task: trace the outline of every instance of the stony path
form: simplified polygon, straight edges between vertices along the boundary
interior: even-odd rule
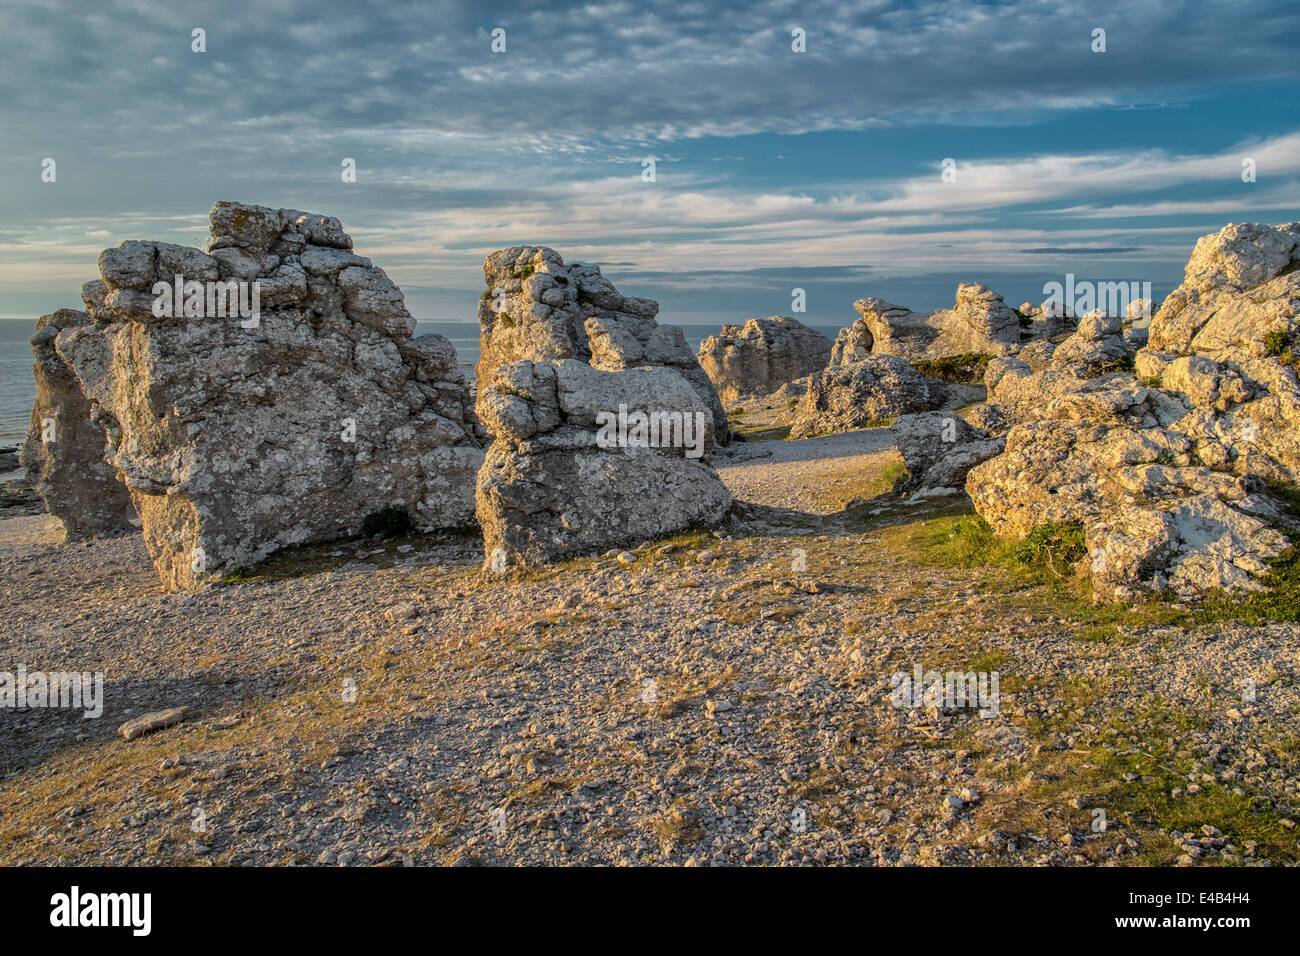
[[[277,864],[674,863],[1064,864],[1195,861],[1295,862],[1298,643],[1294,625],[1177,628],[1122,618],[1100,635],[1095,614],[1063,599],[1061,587],[1030,586],[998,569],[948,567],[928,555],[952,530],[956,504],[884,505],[868,520],[833,514],[822,495],[845,463],[878,469],[888,458],[888,433],[878,430],[803,443],[752,444],[718,463],[741,506],[723,529],[643,546],[629,567],[604,557],[505,578],[481,572],[474,538],[346,543],[273,564],[264,576],[197,594],[161,594],[138,536],[55,549],[40,518],[0,519],[1,666],[105,671],[106,711],[95,721],[61,710],[0,711],[0,862]],[[915,668],[999,673],[1002,687],[996,715],[960,707],[891,704],[891,676]],[[128,742],[115,729],[132,716],[182,703],[192,708],[184,723]],[[1255,681],[1256,699],[1242,702],[1244,679]]]
[[[717,469],[736,499],[772,507],[782,507],[819,515],[828,515],[841,511],[853,498],[868,497],[883,490],[880,476],[890,462],[900,462],[888,428],[860,430],[801,441],[768,441],[738,444],[717,458]]]

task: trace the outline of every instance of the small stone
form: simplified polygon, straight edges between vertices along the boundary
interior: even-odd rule
[[[628,551],[624,551],[616,555],[616,559],[619,564],[628,565],[635,563],[636,559],[636,555]]]
[[[189,708],[184,706],[152,712],[126,722],[119,727],[119,731],[126,740],[132,740],[146,733],[171,726],[183,720]]]
[[[385,620],[391,623],[397,623],[415,618],[418,612],[414,604],[409,602],[404,602],[390,607],[384,614]]]

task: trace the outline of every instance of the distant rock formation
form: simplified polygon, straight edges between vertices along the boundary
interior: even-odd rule
[[[931,410],[942,404],[947,391],[942,383],[921,375],[907,362],[895,356],[874,354],[843,364],[833,364],[813,377],[794,414],[790,437],[799,438],[883,424],[899,415]]]
[[[1077,325],[1077,317],[1071,308],[1054,299],[1049,299],[1036,306],[1028,302],[1023,303],[1017,310],[1021,317],[1028,320],[1027,324],[1022,323],[1021,339],[1040,340],[1048,340],[1072,333]]]
[[[1011,425],[1004,454],[972,469],[965,485],[978,510],[1000,534],[1023,534],[1047,522],[1080,522],[1084,528],[1093,580],[1100,598],[1128,600],[1141,588],[1171,588],[1191,595],[1214,589],[1259,589],[1270,560],[1283,552],[1298,523],[1268,489],[1269,482],[1295,486],[1300,478],[1300,383],[1297,379],[1297,310],[1300,306],[1300,222],[1281,226],[1233,225],[1199,240],[1186,268],[1184,282],[1166,299],[1150,324],[1148,346],[1134,356],[1135,368],[1089,377],[1113,362],[1124,339],[1116,321],[1094,316],[1054,352],[1050,369],[1035,374],[1014,359],[989,364],[992,417],[1001,416]]]
[[[66,331],[92,324],[90,316],[80,311],[64,309],[39,318],[31,343],[35,357],[34,372],[37,391],[31,422],[19,459],[29,483],[44,501],[48,512],[63,523],[65,541],[134,529],[138,522],[128,489],[119,481],[117,471],[103,460],[107,438],[103,425],[92,419],[92,409],[74,372],[57,350],[56,341]]]
[[[699,363],[716,387],[722,402],[731,404],[746,396],[768,396],[790,383],[824,369],[830,359],[833,342],[791,317],[774,316],[762,319],[751,318],[742,326],[724,325],[720,333],[709,337],[702,343],[698,355]]]
[[[189,589],[253,565],[285,546],[356,535],[370,514],[386,513],[394,524],[425,530],[473,524],[474,478],[483,456],[468,389],[449,341],[438,334],[412,338],[415,325],[400,291],[381,269],[351,251],[352,241],[336,218],[221,201],[212,207],[210,252],[158,242],[127,242],[100,255],[101,280],[88,283],[82,293],[95,322],[61,331],[55,346],[74,371],[111,439],[104,456],[122,477],[142,520],[146,543],[165,586]],[[251,316],[244,306],[261,301]]]
[[[614,371],[645,366],[662,366],[672,369],[690,383],[713,414],[715,441],[725,445],[731,438],[726,416],[714,386],[687,345],[680,327],[659,325],[655,319],[659,304],[649,299],[623,296],[595,265],[565,264],[561,256],[549,247],[527,246],[502,249],[488,256],[484,264],[485,291],[479,305],[481,356],[476,371],[480,389],[494,376],[499,367],[518,361],[550,362],[572,358],[602,370]]]
[[[876,298],[863,298],[853,305],[861,315],[854,325],[842,331],[834,347],[831,364],[844,364],[868,354],[896,355],[910,362],[968,354],[1008,355],[1020,348],[1020,317],[995,292],[978,283],[964,283],[957,288],[955,307],[926,314],[914,312]]]
[[[478,392],[478,413],[494,439],[478,477],[477,514],[482,528],[487,568],[500,571],[514,565],[533,565],[661,538],[690,527],[718,523],[731,505],[731,496],[709,463],[713,424],[712,411],[689,382],[670,368],[647,367],[605,372],[573,359],[553,362],[520,361],[495,368]]]

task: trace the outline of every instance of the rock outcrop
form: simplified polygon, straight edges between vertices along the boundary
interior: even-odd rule
[[[29,484],[42,497],[49,512],[63,523],[64,541],[130,530],[138,523],[128,490],[118,479],[117,471],[103,460],[107,438],[103,425],[91,419],[92,407],[73,371],[57,350],[55,343],[62,332],[91,324],[91,317],[84,312],[64,309],[40,318],[31,342],[35,358],[33,372],[38,391],[28,432],[19,458]]]
[[[1087,314],[1081,319],[1075,332],[1054,350],[1050,363],[1052,367],[1067,368],[1080,377],[1091,378],[1112,371],[1130,361],[1129,343],[1124,337],[1122,318],[1095,311]]]
[[[955,308],[922,314],[873,298],[865,298],[853,304],[861,316],[853,325],[840,333],[832,354],[832,364],[841,364],[868,354],[896,355],[910,362],[968,354],[1009,355],[1020,349],[1020,315],[1003,302],[1002,297],[981,284],[965,283],[957,288]]]
[[[768,396],[790,383],[824,369],[830,360],[833,342],[789,316],[775,316],[763,319],[751,318],[742,326],[724,325],[720,333],[705,339],[700,348],[697,360],[715,386],[722,401],[731,404],[746,396]]]
[[[1029,320],[1027,324],[1022,324],[1022,339],[1039,340],[1052,340],[1072,333],[1077,325],[1077,317],[1071,308],[1054,299],[1049,299],[1037,306],[1027,302],[1022,304],[1017,311],[1025,319]]]
[[[450,342],[440,335],[412,337],[415,325],[398,288],[370,260],[352,252],[352,242],[337,219],[296,211],[220,202],[212,207],[210,252],[159,242],[126,242],[100,256],[101,277],[82,291],[95,324],[65,329],[56,339],[57,352],[70,364],[111,438],[105,456],[129,489],[154,563],[167,587],[190,588],[255,564],[283,547],[358,534],[369,515],[387,512],[394,522],[422,531],[473,524],[474,478],[483,457],[470,397]],[[261,307],[232,316],[217,283]],[[184,284],[180,310],[167,307],[177,275]]]
[[[909,477],[895,487],[895,491],[904,492],[923,490],[964,488],[966,476],[973,467],[1000,454],[1004,448],[1005,441],[971,425],[953,413],[935,411],[899,416],[891,427]]]
[[[521,361],[496,367],[478,391],[478,411],[493,440],[477,482],[477,515],[483,531],[486,566],[499,571],[515,565],[533,565],[665,537],[690,527],[718,523],[731,505],[731,496],[709,463],[714,421],[711,410],[690,383],[670,368],[646,367],[607,372],[570,358],[554,362]]]
[[[1285,551],[1297,520],[1268,488],[1273,483],[1295,486],[1300,478],[1300,392],[1294,351],[1300,298],[1300,226],[1232,225],[1197,242],[1182,285],[1166,299],[1150,324],[1149,345],[1135,356],[1135,374],[1124,370],[1088,377],[1115,364],[1125,340],[1118,320],[1086,316],[1077,334],[1055,350],[1049,369],[1035,374],[1015,359],[989,366],[991,408],[1011,423],[1004,454],[972,469],[966,487],[978,510],[1000,534],[1022,535],[1048,522],[1079,522],[1084,528],[1093,580],[1099,597],[1128,599],[1139,587],[1170,588],[1193,594],[1215,589],[1258,589],[1271,560]]]
[[[1051,399],[1080,388],[1092,378],[1133,365],[1134,356],[1118,319],[1094,311],[1080,320],[1074,333],[1058,344],[1043,340],[1028,343],[1017,355],[991,359],[985,373],[987,403],[974,410],[971,417],[973,424],[994,434],[1003,435],[1015,424],[1039,419]]]
[[[488,256],[483,267],[487,287],[478,308],[482,354],[476,369],[480,389],[499,368],[517,361],[551,362],[571,358],[608,372],[644,366],[667,366],[687,380],[709,408],[714,419],[713,435],[720,445],[731,440],[726,415],[714,386],[688,346],[680,328],[657,324],[658,303],[648,299],[623,296],[595,265],[565,264],[561,256],[549,247],[525,246],[500,250]]]
[[[892,355],[873,354],[856,361],[831,365],[810,379],[808,387],[795,411],[790,438],[801,438],[882,424],[900,415],[931,410],[943,403],[947,391],[942,383],[923,376],[904,360]]]

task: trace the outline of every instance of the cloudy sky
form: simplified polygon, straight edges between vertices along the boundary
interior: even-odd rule
[[[958,281],[983,280],[1016,305],[1071,272],[1081,279],[1151,281],[1158,298],[1176,284],[1194,240],[1232,221],[1284,222],[1300,218],[1300,6],[1291,0],[966,3],[809,0],[758,2],[470,3],[259,0],[201,4],[131,0],[38,3],[7,0],[0,17],[0,316],[32,316],[73,304],[101,249],[135,237],[199,245],[212,201],[230,199],[338,215],[365,253],[399,282],[420,319],[473,319],[484,254],[508,244],[546,243],[571,260],[600,263],[624,292],[660,299],[665,319],[718,322],[791,312],[791,288],[807,289],[807,322],[847,324],[853,299],[872,294],[920,310],[950,305]],[[357,182],[342,182],[343,159],[356,160]],[[206,30],[206,53],[192,52],[193,29]],[[45,158],[55,159],[56,182],[40,180]],[[642,181],[644,158],[655,158],[655,182]],[[805,31],[806,53],[791,50],[794,29]],[[1243,160],[1254,159],[1256,182],[1242,182]],[[955,160],[956,182],[943,182],[942,162]],[[505,52],[492,52],[494,29],[505,30]],[[1105,29],[1105,52],[1093,52],[1095,29]]]

